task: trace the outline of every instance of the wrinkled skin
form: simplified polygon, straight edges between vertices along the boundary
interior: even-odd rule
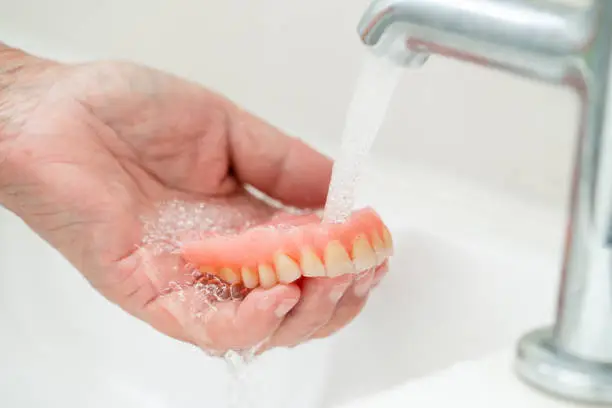
[[[168,258],[143,263],[141,251],[136,250],[143,234],[140,217],[150,212],[157,201],[175,197],[192,200],[237,193],[245,182],[286,204],[301,207],[321,207],[325,201],[332,165],[329,159],[239,108],[226,99],[195,84],[145,67],[123,62],[101,62],[76,65],[64,65],[0,46],[0,203],[18,215],[35,231],[57,249],[108,299],[165,334],[216,352],[232,348],[251,347],[267,339],[264,349],[280,346],[294,346],[311,338],[325,337],[349,323],[363,307],[369,287],[381,278],[384,271],[370,272],[360,280],[360,287],[347,277],[308,280],[302,285],[280,285],[268,290],[256,289],[240,302],[221,304],[203,321],[181,320],[160,295],[160,289],[152,280],[151,268],[168,274]]]

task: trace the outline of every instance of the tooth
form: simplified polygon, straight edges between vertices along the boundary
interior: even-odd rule
[[[327,276],[331,277],[335,277],[346,274],[354,273],[355,271],[351,260],[347,252],[340,242],[336,241],[331,241],[326,247],[324,255],[325,264],[327,272]]]
[[[358,235],[353,244],[352,254],[353,262],[355,266],[357,272],[364,271],[373,268],[377,265],[377,259],[376,255],[374,251],[368,242],[366,237],[362,235]]]
[[[304,276],[311,277],[323,277],[326,275],[325,268],[319,257],[315,254],[313,250],[309,248],[304,248],[301,252],[301,268]]]
[[[393,253],[393,241],[391,235],[389,231],[386,227],[383,227],[383,241],[387,250],[388,256],[392,255]]]
[[[246,288],[252,289],[258,286],[259,284],[259,277],[257,272],[252,269],[248,267],[242,267],[241,270],[242,279],[244,284]]]
[[[266,264],[260,264],[258,267],[259,279],[260,285],[265,289],[272,287],[278,283],[275,271],[274,272],[273,268]]]
[[[224,267],[219,270],[219,277],[228,283],[232,284],[239,283],[240,281],[240,276],[237,272],[230,268]]]
[[[216,269],[214,267],[208,266],[202,266],[198,267],[198,269],[201,273],[207,275],[205,274],[217,275]]]
[[[289,258],[286,254],[280,253],[275,256],[274,263],[277,275],[279,282],[286,284],[294,281],[301,277],[301,272],[299,267],[295,261]]]
[[[372,247],[377,256],[377,260],[379,264],[385,260],[387,251],[383,242],[379,235],[375,230],[372,235]]]

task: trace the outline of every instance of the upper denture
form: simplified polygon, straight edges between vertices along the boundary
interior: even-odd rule
[[[367,270],[383,263],[386,258],[392,254],[392,240],[389,231],[375,211],[368,207],[354,212],[346,222],[335,224],[321,223],[319,217],[314,214],[281,218],[274,220],[282,223],[282,226],[270,223],[249,229],[240,234],[231,236],[216,236],[183,244],[183,256],[187,262],[200,266],[202,272],[212,273],[231,283],[241,282],[248,288],[260,286],[269,287],[279,283],[290,283],[304,276],[308,277],[335,276]]]

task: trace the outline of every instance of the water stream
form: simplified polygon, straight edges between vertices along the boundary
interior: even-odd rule
[[[378,134],[395,90],[403,72],[403,67],[395,63],[389,58],[372,53],[368,53],[356,84],[354,93],[348,108],[345,121],[345,125],[342,135],[340,153],[334,164],[323,220],[325,222],[343,222],[354,208],[355,190],[364,162],[368,155]]]
[[[223,356],[230,373],[230,380],[227,394],[228,398],[227,408],[257,408],[260,406],[265,407],[267,406],[264,394],[254,396],[249,390],[255,387],[249,382],[248,371],[249,366],[254,356],[254,352],[243,353],[230,350]]]
[[[342,136],[340,153],[334,164],[331,182],[324,214],[324,222],[341,222],[347,218],[354,206],[355,190],[364,161],[370,151],[385,117],[387,109],[402,72],[401,68],[384,58],[369,53],[357,82],[355,92],[347,111],[345,125]]]

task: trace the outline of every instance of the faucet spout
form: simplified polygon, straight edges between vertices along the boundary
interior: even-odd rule
[[[592,37],[592,9],[572,7],[548,1],[523,1],[489,0],[485,1],[463,0],[381,0],[372,2],[358,23],[358,34],[365,45],[375,47],[390,28],[401,26],[404,32],[409,50],[432,53],[501,68],[522,75],[555,82],[562,81],[575,57],[582,52]]]
[[[539,388],[567,398],[599,403],[612,403],[612,126],[611,120],[612,95],[610,91],[612,44],[612,0],[592,0],[580,7],[561,4],[558,0],[374,0],[364,14],[358,26],[359,36],[366,46],[377,47],[386,33],[391,32],[403,40],[405,51],[422,55],[436,54],[507,71],[537,80],[574,88],[580,100],[581,122],[578,128],[567,228],[556,321],[552,328],[539,329],[524,336],[518,346],[517,371],[523,379]]]

